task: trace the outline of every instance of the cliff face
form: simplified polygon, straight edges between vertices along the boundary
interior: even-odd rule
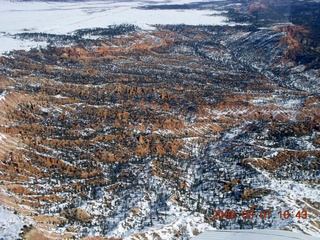
[[[111,238],[183,239],[189,238],[208,228],[241,228],[258,227],[298,229],[310,234],[319,235],[319,191],[314,186],[319,186],[320,124],[319,72],[317,58],[299,59],[307,51],[313,52],[308,41],[309,31],[296,25],[280,26],[269,29],[257,29],[250,26],[220,27],[200,26],[196,27],[182,26],[158,26],[156,30],[148,32],[137,31],[116,37],[82,41],[78,46],[49,48],[29,51],[14,51],[11,56],[0,58],[1,75],[0,84],[0,200],[2,205],[15,209],[19,216],[24,216],[26,225],[21,236],[26,239],[53,239],[94,237]],[[212,218],[212,211],[216,209],[273,209],[273,219],[242,221],[217,221]],[[292,210],[308,208],[309,218],[302,221],[294,217],[291,222],[278,219],[276,206]]]

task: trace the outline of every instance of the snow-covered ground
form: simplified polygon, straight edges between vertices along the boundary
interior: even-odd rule
[[[320,191],[319,187],[316,185],[312,185],[300,183],[295,182],[291,180],[278,180],[270,177],[270,176],[266,171],[262,171],[257,169],[261,174],[270,179],[270,184],[268,188],[276,192],[278,194],[267,195],[261,203],[266,209],[272,209],[272,214],[276,220],[274,226],[277,230],[291,225],[290,229],[294,232],[298,232],[301,233],[301,231],[309,235],[313,236],[320,237],[320,230],[311,225],[315,222],[320,220],[320,217],[314,213],[318,211],[310,205],[307,201],[307,199],[313,202],[319,201]],[[279,210],[286,211],[284,210],[289,210],[291,215],[288,219],[281,219],[279,214]],[[307,209],[308,215],[306,219],[301,218],[296,216],[297,213],[302,211],[303,209]],[[291,227],[295,225],[300,227],[297,229]],[[315,211],[312,213],[309,211],[310,209]]]
[[[139,8],[140,7],[152,4],[184,4],[190,2],[200,2],[191,0],[157,1],[143,1],[145,0],[123,1],[118,2],[110,0],[102,1],[60,2],[50,2],[32,1],[24,2],[4,0],[0,0],[0,54],[15,49],[29,49],[33,47],[39,47],[47,45],[43,42],[26,42],[19,39],[12,38],[12,34],[24,32],[41,32],[59,34],[66,34],[78,29],[98,27],[106,27],[110,25],[127,23],[136,25],[143,29],[152,29],[152,24],[182,24],[197,25],[201,24],[208,25],[227,25],[227,18],[219,14],[221,12],[210,10],[197,10],[193,9],[179,10],[147,10]]]
[[[0,55],[1,55],[12,50],[22,49],[27,50],[33,48],[45,47],[47,46],[47,42],[35,42],[26,40],[16,39],[12,38],[10,35],[6,34],[0,33],[0,43],[1,41],[0,48]]]
[[[0,240],[15,240],[19,238],[19,234],[24,224],[18,216],[9,211],[5,209],[0,205]]]

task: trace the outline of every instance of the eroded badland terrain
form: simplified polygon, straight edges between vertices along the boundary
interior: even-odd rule
[[[316,236],[320,235],[319,169],[320,155],[320,77],[319,64],[320,48],[316,22],[309,25],[299,2],[290,10],[300,9],[289,24],[274,25],[278,15],[272,8],[277,1],[259,1],[244,7],[229,9],[229,17],[243,22],[256,21],[256,24],[228,26],[157,26],[153,31],[143,31],[130,25],[78,31],[76,36],[70,37],[74,44],[66,47],[52,46],[45,49],[13,52],[0,58],[0,204],[18,215],[24,223],[20,238],[25,239],[111,239],[127,237],[131,239],[188,239],[211,227],[219,229],[250,228],[277,228],[300,231]],[[233,209],[240,213],[243,209],[272,209],[272,218],[263,219],[212,219],[214,209]],[[288,209],[294,213],[304,208],[308,213],[307,219],[299,219],[296,215],[282,221],[277,213],[280,209]],[[85,34],[102,35],[95,40],[84,38]],[[45,37],[36,34],[22,37]],[[62,37],[46,35],[53,39]]]

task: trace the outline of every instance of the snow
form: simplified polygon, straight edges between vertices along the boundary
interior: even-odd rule
[[[270,179],[270,185],[267,186],[268,189],[275,191],[278,195],[269,195],[265,197],[261,203],[265,208],[272,209],[272,214],[275,218],[275,225],[276,229],[280,229],[294,224],[298,225],[301,230],[297,231],[300,233],[302,232],[313,236],[320,237],[320,233],[319,229],[314,228],[312,224],[313,221],[319,221],[320,217],[312,213],[310,209],[314,208],[308,204],[306,198],[312,202],[318,202],[320,194],[320,189],[316,187],[309,184],[300,183],[290,180],[278,180],[270,177],[270,174],[263,170],[255,169],[259,172],[266,177]],[[294,216],[286,220],[280,218],[278,214],[280,210],[284,211],[288,209],[292,214],[296,214],[298,211],[302,211],[304,208],[307,209],[308,215],[308,219],[301,219]],[[297,229],[290,229],[294,231]]]
[[[66,34],[82,28],[105,27],[110,25],[127,23],[136,25],[143,29],[153,29],[152,24],[184,24],[197,25],[201,24],[206,25],[227,25],[227,18],[221,15],[222,11],[198,10],[147,10],[138,8],[150,4],[170,4],[170,2],[164,1],[124,1],[118,2],[109,0],[105,1],[63,2],[13,2],[6,0],[0,0],[0,39],[1,43],[0,48],[0,54],[16,49],[29,49],[35,47],[42,47],[47,44],[44,42],[38,42],[24,41],[17,39],[13,39],[12,35],[24,32],[42,32],[54,34]],[[181,4],[191,2],[187,0],[171,2],[175,4]]]
[[[1,132],[0,134],[0,141],[4,141],[2,139],[6,138]]]
[[[39,106],[39,108],[42,112],[49,113],[50,111],[50,109],[48,108],[44,108],[46,107]]]
[[[23,40],[15,38],[12,38],[11,35],[5,34],[0,33],[0,43],[1,41],[0,50],[0,55],[5,54],[3,53],[8,52],[14,50],[29,50],[33,48],[47,47],[47,42],[35,42],[27,40]]]
[[[8,93],[5,91],[3,91],[0,95],[0,101],[4,100],[5,97]],[[0,40],[1,42],[1,37]]]
[[[250,103],[254,105],[255,106],[268,106],[271,104],[276,105],[274,106],[280,107],[286,109],[294,109],[299,107],[303,104],[302,103],[300,99],[286,99],[288,100],[282,99],[282,95],[281,97],[274,95],[271,97],[262,97],[260,96],[250,101]]]
[[[4,4],[1,11],[1,21],[6,23],[1,27],[1,31],[10,32],[19,32],[30,29],[33,32],[47,32],[61,34],[65,34],[71,31],[81,28],[100,27],[104,27],[108,25],[126,23],[136,24],[141,27],[146,28],[150,28],[147,24],[165,23],[207,24],[211,24],[215,22],[220,23],[225,18],[219,17],[210,17],[205,14],[219,13],[205,10],[201,11],[189,10],[185,11],[165,10],[147,10],[137,9],[141,3],[137,2],[114,2],[106,1],[100,2],[96,1],[90,2],[18,2],[11,2],[3,1]]]
[[[69,98],[60,94],[57,95],[55,95],[54,98],[63,99]]]
[[[7,210],[0,205],[0,240],[14,240],[19,239],[19,234],[24,224],[19,217],[11,212],[12,211]]]
[[[189,235],[182,239],[189,239],[195,236],[193,234],[197,228],[197,231],[202,232],[210,230],[216,230],[207,223],[204,223],[204,215],[197,213],[191,213],[186,211],[182,208],[169,202],[168,203],[170,208],[167,213],[170,217],[171,215],[169,224],[164,225],[162,224],[154,227],[149,228],[149,230],[143,233],[146,237],[146,239],[154,239],[154,235],[158,235],[162,239],[174,239],[175,231],[179,231],[185,227]],[[132,234],[123,238],[127,240],[132,239]]]
[[[266,150],[263,156],[266,158],[272,158],[277,156],[279,152],[271,148],[270,149],[266,149]]]

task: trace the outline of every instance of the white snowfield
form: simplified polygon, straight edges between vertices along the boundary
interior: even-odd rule
[[[13,39],[11,35],[24,32],[42,32],[56,34],[67,34],[78,29],[100,27],[105,27],[116,24],[134,24],[143,29],[152,29],[152,24],[165,24],[214,25],[227,25],[227,18],[219,14],[222,12],[209,10],[146,10],[139,8],[146,5],[163,4],[182,4],[190,2],[200,2],[195,0],[153,1],[136,0],[116,1],[111,0],[101,1],[60,2],[45,2],[37,1],[25,2],[5,0],[0,0],[0,54],[15,49],[29,49],[33,47],[39,47],[46,46],[46,42],[38,42],[24,41],[17,39]]]
[[[279,230],[230,230],[228,231],[208,231],[198,235],[198,236],[192,239],[193,240],[292,240],[319,240],[319,238],[306,235],[302,234],[285,231]]]

